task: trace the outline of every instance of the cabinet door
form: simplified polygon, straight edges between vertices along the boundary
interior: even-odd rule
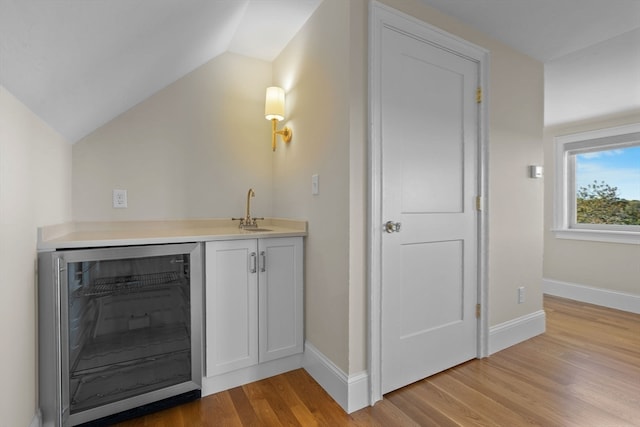
[[[258,364],[258,335],[257,241],[253,240],[215,241],[206,243],[206,375],[211,376]]]
[[[302,237],[293,238],[276,238],[260,239],[258,244],[260,265],[259,282],[259,305],[260,329],[259,333],[260,363],[302,352],[303,348],[303,252]]]

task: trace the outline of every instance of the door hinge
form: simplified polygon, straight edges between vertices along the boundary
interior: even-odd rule
[[[475,309],[476,318],[480,318],[481,314],[481,306],[480,304],[476,304],[476,311]]]
[[[476,99],[477,103],[481,103],[482,101],[482,88],[480,87],[478,87],[476,93]]]
[[[482,197],[480,196],[476,196],[476,201],[475,199],[476,205],[477,212],[478,211],[482,211]]]

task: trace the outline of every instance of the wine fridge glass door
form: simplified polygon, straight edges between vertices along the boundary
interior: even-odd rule
[[[201,311],[202,285],[201,246],[197,244],[113,248],[62,252],[56,255],[58,302],[56,334],[59,384],[58,414],[61,425],[75,425],[133,408],[177,394],[200,388],[201,376]]]

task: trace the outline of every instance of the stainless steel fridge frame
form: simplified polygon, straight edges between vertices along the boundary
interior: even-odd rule
[[[203,245],[199,243],[180,243],[176,244],[78,249],[66,249],[38,253],[38,307],[39,343],[38,353],[39,403],[43,419],[43,426],[65,427],[77,425],[102,418],[190,392],[201,389],[202,369],[203,269]],[[68,285],[66,271],[67,264],[77,262],[111,260],[189,254],[190,273],[191,379],[181,383],[72,414],[70,412],[69,381],[68,327]]]

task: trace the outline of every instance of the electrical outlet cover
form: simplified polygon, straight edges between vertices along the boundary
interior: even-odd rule
[[[113,208],[127,208],[127,190],[119,189],[115,189],[114,188],[112,197],[113,201]]]

